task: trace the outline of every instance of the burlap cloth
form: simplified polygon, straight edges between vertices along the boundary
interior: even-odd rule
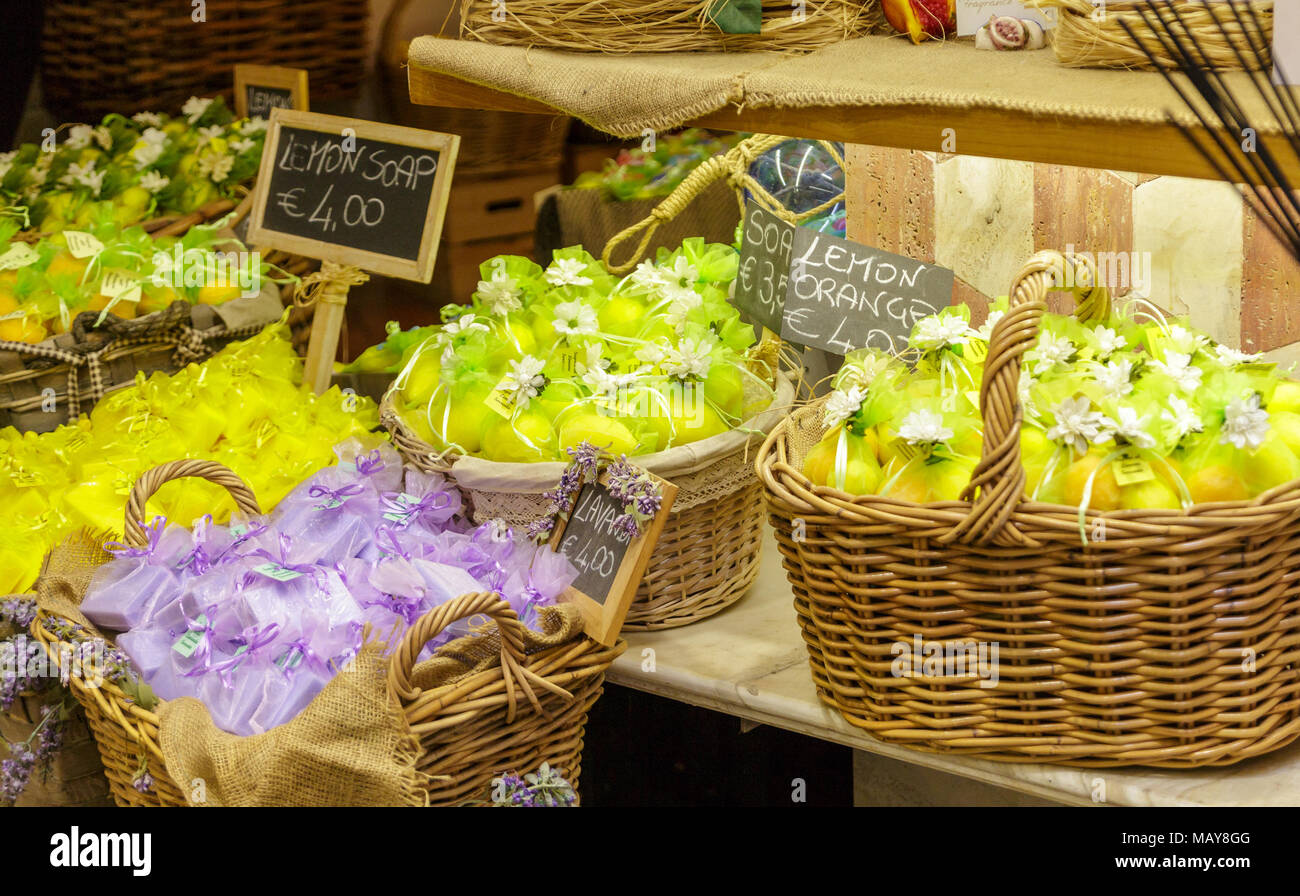
[[[904,39],[872,36],[836,43],[803,56],[774,53],[690,53],[608,56],[489,45],[423,36],[411,42],[409,64],[541,102],[620,138],[641,137],[643,129],[669,130],[731,106],[753,108],[843,107],[847,116],[857,107],[922,107],[935,116],[936,128],[943,126],[944,114],[979,108],[1035,115],[1051,121],[1069,120],[1118,126],[1166,123],[1166,109],[1185,125],[1198,123],[1159,74],[1066,68],[1057,65],[1050,52],[993,53],[975,49],[971,42],[931,42],[915,47]],[[1224,76],[1260,132],[1276,133],[1280,128],[1242,72]]]
[[[293,721],[263,734],[243,738],[218,729],[200,700],[185,698],[159,702],[159,741],[169,776],[189,795],[192,781],[203,779],[204,806],[420,806],[427,805],[426,779],[415,769],[422,749],[388,683],[389,661],[385,651],[391,632],[371,638],[356,656]],[[103,637],[78,608],[97,566],[110,558],[99,546],[103,539],[80,536],[69,540],[51,552],[38,585],[36,599],[41,610],[80,623],[91,634]],[[450,685],[500,663],[501,641],[495,633],[451,642],[412,671],[411,683],[424,690]],[[543,633],[525,633],[526,654],[569,642],[583,633],[578,609],[568,605],[543,609]],[[88,712],[99,711],[82,701]]]

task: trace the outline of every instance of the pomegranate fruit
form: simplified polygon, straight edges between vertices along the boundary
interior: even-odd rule
[[[914,44],[930,38],[941,38],[956,32],[956,0],[882,0],[883,11],[891,26],[900,33],[907,34]]]

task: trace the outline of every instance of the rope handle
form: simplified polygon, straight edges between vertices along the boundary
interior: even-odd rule
[[[622,230],[607,242],[602,253],[602,261],[612,274],[626,274],[645,254],[660,224],[674,219],[714,182],[724,178],[733,186],[742,216],[744,211],[744,191],[748,189],[758,203],[791,224],[795,224],[824,212],[843,199],[843,193],[813,208],[797,214],[789,211],[767,190],[749,175],[749,168],[759,156],[791,138],[778,135],[755,134],[739,143],[726,153],[714,156],[702,162],[642,220]],[[635,248],[624,262],[615,263],[614,258],[616,250],[640,235]],[[829,142],[820,141],[842,169],[844,163],[839,151]]]
[[[260,514],[260,507],[251,488],[230,469],[217,462],[185,459],[164,463],[147,471],[137,480],[132,489],[126,506],[124,535],[127,545],[142,547],[148,543],[143,523],[148,500],[167,482],[190,477],[202,478],[226,488],[241,511],[250,514]]]
[[[1073,274],[1076,317],[1084,323],[1109,317],[1111,300],[1108,289],[1097,284],[1095,264],[1087,257],[1047,250],[1033,255],[1014,278],[1010,293],[1009,310],[994,327],[980,387],[980,409],[984,427],[982,455],[961,498],[973,502],[970,513],[939,541],[1033,547],[1038,545],[1008,521],[1023,497],[1026,475],[1020,452],[1020,436],[1023,413],[1019,395],[1022,356],[1037,343],[1048,292],[1057,287],[1056,272]]]
[[[390,659],[388,680],[390,692],[405,706],[421,696],[422,690],[412,684],[411,675],[419,655],[428,643],[454,621],[479,615],[487,615],[496,623],[501,643],[501,663],[507,699],[507,722],[513,722],[518,708],[518,691],[522,690],[535,709],[543,713],[534,685],[571,700],[571,693],[539,676],[526,667],[525,630],[516,613],[497,592],[476,592],[462,595],[424,614],[405,634]]]

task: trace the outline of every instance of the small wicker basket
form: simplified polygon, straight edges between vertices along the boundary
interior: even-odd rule
[[[1130,0],[1108,0],[1103,5],[1086,0],[1035,0],[1035,5],[1042,9],[1058,11],[1057,23],[1052,33],[1052,44],[1059,64],[1071,67],[1153,69],[1141,45],[1155,51],[1162,67],[1177,68],[1176,64],[1161,48],[1160,41]],[[1212,13],[1204,3],[1193,0],[1166,0],[1162,4],[1142,3],[1166,21],[1175,22],[1170,30],[1174,38],[1194,43],[1212,70],[1241,70],[1243,57],[1251,69],[1271,67],[1273,0],[1252,0],[1250,7],[1264,30],[1261,36],[1250,16],[1243,14],[1244,30],[1226,3]],[[1140,47],[1120,23],[1128,24],[1140,42]],[[1256,52],[1256,47],[1263,47],[1262,56]],[[1164,13],[1165,8],[1177,16]]]
[[[1156,509],[1087,514],[1091,532],[1104,525],[1104,539],[1080,543],[1078,508],[1024,501],[1019,445],[1021,410],[1017,399],[1021,355],[1035,344],[1045,298],[1063,256],[1044,251],[1022,268],[1011,289],[1011,309],[994,329],[980,394],[985,453],[972,478],[975,500],[925,505],[813,486],[801,472],[804,457],[824,434],[821,401],[800,409],[772,432],[756,461],[820,698],[849,722],[885,741],[934,752],[977,755],[997,760],[1095,766],[1139,765],[1181,767],[1230,764],[1283,747],[1300,736],[1300,480],[1280,486],[1249,502],[1198,505],[1185,512]],[[902,651],[968,658],[964,668],[896,666]],[[1102,309],[1085,301],[1078,314],[1085,320]]]
[[[623,641],[608,649],[585,637],[533,653],[526,652],[523,626],[510,606],[495,593],[466,594],[426,614],[408,630],[390,658],[388,684],[421,744],[416,770],[429,776],[425,786],[431,805],[458,805],[483,797],[495,776],[548,763],[578,789],[586,714],[602,691],[605,672],[627,645]],[[73,673],[69,683],[95,737],[115,801],[122,806],[187,806],[185,794],[169,776],[159,738],[160,713],[140,707],[109,679],[93,687]],[[455,620],[486,615],[498,629],[473,641],[500,649],[501,663],[483,672],[424,689],[416,684],[421,678],[415,662],[426,644]],[[185,460],[162,465],[145,473],[132,488],[125,516],[125,541],[139,547],[147,542],[142,522],[148,497],[169,480],[197,476],[224,486],[244,513],[260,512],[250,488],[228,469],[214,462]],[[76,653],[43,624],[49,613],[42,608],[31,628],[53,662]],[[535,694],[536,702],[521,698],[511,670],[523,668],[548,684]],[[132,785],[143,765],[155,782],[147,793]],[[465,644],[459,640],[440,648],[434,657],[451,656]]]

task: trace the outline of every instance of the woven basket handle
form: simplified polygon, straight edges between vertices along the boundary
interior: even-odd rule
[[[1020,433],[1023,413],[1019,398],[1021,357],[1038,342],[1040,320],[1046,308],[1046,296],[1055,286],[1057,273],[1073,275],[1076,317],[1084,322],[1107,318],[1110,310],[1110,296],[1105,287],[1096,286],[1096,269],[1091,259],[1047,250],[1034,255],[1015,277],[1010,292],[1009,309],[993,330],[980,388],[980,406],[984,429],[982,455],[961,498],[974,501],[968,516],[940,540],[947,542],[1032,546],[1036,543],[1008,522],[1023,497],[1026,477],[1020,454]]]
[[[147,502],[161,486],[170,481],[190,477],[203,478],[226,488],[241,511],[251,514],[260,514],[260,508],[252,489],[230,469],[216,462],[197,460],[178,460],[162,464],[147,471],[137,480],[132,489],[126,506],[124,535],[127,545],[142,547],[149,542],[144,529],[144,520]]]
[[[541,713],[542,708],[534,689],[534,685],[568,698],[572,696],[569,692],[537,675],[526,667],[525,630],[516,613],[497,592],[476,592],[462,595],[425,614],[406,633],[389,661],[389,688],[402,704],[409,704],[421,694],[421,689],[412,684],[411,676],[418,657],[428,642],[439,634],[454,621],[482,614],[496,622],[501,642],[501,663],[507,700],[507,721],[514,721],[518,703],[518,692],[522,691],[532,705]]]

